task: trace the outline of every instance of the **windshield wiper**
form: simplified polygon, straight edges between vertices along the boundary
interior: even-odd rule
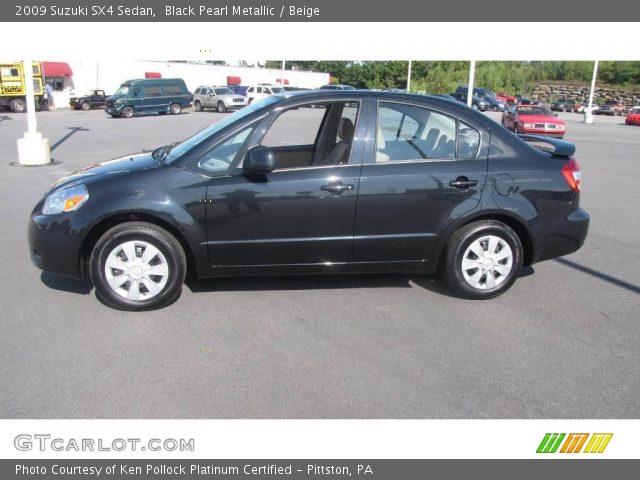
[[[160,161],[161,162],[163,162],[166,157],[171,150],[181,142],[174,142],[174,143],[160,147],[153,152],[152,154],[153,158]]]

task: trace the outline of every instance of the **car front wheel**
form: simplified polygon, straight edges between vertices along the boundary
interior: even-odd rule
[[[85,101],[81,103],[80,107],[81,109],[86,111],[90,109],[91,106],[89,102],[87,101]]]
[[[503,293],[511,287],[520,273],[523,261],[523,253],[522,244],[516,233],[508,226],[500,221],[484,220],[471,223],[457,230],[448,241],[441,266],[445,281],[453,293],[463,298],[476,299],[488,299],[496,297]]]
[[[217,109],[218,113],[222,113],[226,112],[226,108],[223,102],[221,100],[217,105]]]
[[[116,226],[107,231],[98,241],[93,249],[90,260],[90,275],[98,296],[102,302],[113,308],[132,311],[151,310],[166,306],[179,296],[186,273],[186,257],[180,243],[167,231],[153,224],[142,222],[128,222]]]
[[[132,107],[128,106],[127,106],[123,108],[121,112],[121,116],[124,118],[130,118],[134,116],[134,110]]]

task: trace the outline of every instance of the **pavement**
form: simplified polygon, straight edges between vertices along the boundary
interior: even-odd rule
[[[178,301],[161,311],[129,313],[109,309],[96,300],[91,284],[40,272],[29,261],[26,232],[30,210],[54,180],[88,164],[180,140],[224,116],[211,112],[112,120],[101,111],[62,111],[37,113],[40,131],[51,140],[54,164],[46,167],[17,167],[17,140],[26,129],[26,116],[0,112],[0,218],[4,218],[0,253],[2,313],[0,317],[0,418],[638,418],[640,414],[640,272],[639,264],[640,206],[640,128],[624,126],[621,117],[596,117],[594,125],[583,124],[579,114],[559,114],[569,123],[566,139],[575,143],[582,170],[582,205],[593,217],[586,246],[573,255],[537,264],[526,271],[509,292],[492,301],[467,301],[451,297],[437,277],[394,275],[295,277],[223,279],[189,282]]]

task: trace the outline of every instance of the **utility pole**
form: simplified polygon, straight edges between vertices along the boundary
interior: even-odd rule
[[[472,107],[473,93],[473,88],[475,77],[475,60],[471,60],[470,64],[469,79],[468,89],[467,104],[468,107]]]
[[[593,123],[594,119],[592,109],[595,86],[597,75],[599,61],[597,59],[594,63],[594,67],[588,104],[585,113],[584,119],[584,123]]]
[[[412,62],[413,61],[409,60],[408,65],[407,81],[406,88],[407,92],[410,92],[411,90],[411,84],[412,66]]]

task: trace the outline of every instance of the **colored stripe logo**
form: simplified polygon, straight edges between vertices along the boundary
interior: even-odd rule
[[[559,453],[603,453],[607,447],[613,435],[612,433],[571,433],[567,435],[566,433],[546,433],[538,447],[536,453],[550,454]]]

